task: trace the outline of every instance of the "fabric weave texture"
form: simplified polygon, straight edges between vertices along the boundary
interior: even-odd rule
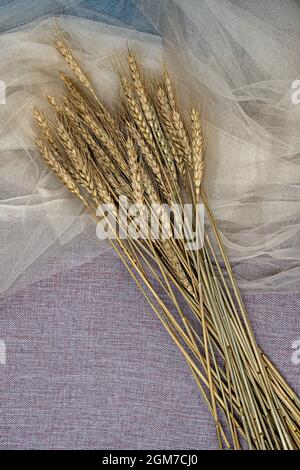
[[[212,449],[217,447],[214,425],[205,403],[183,358],[149,307],[125,268],[115,254],[109,251],[87,264],[36,283],[0,301],[1,332],[0,337],[6,344],[7,352],[6,365],[0,365],[0,398],[1,404],[0,449]],[[244,296],[259,344],[277,366],[299,395],[300,389],[300,366],[292,363],[292,342],[300,338],[299,312],[300,295],[288,293],[250,293]]]

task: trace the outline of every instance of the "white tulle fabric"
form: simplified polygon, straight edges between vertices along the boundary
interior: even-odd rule
[[[118,96],[118,86],[113,64],[129,46],[137,49],[150,71],[166,61],[176,77],[179,94],[185,104],[200,103],[205,124],[206,144],[206,164],[205,185],[231,259],[234,263],[241,287],[260,289],[296,289],[300,273],[300,187],[299,183],[300,107],[292,103],[292,82],[300,78],[300,36],[298,29],[300,8],[294,1],[192,0],[136,0],[137,6],[150,23],[158,35],[139,32],[140,24],[133,15],[128,25],[122,26],[111,18],[96,17],[97,21],[71,16],[55,16],[62,2],[52,2],[53,12],[41,2],[36,13],[27,3],[26,12],[3,10],[0,22],[0,79],[6,84],[6,104],[0,104],[0,242],[0,292],[6,293],[54,273],[88,261],[110,246],[97,240],[94,226],[78,201],[68,193],[46,168],[34,150],[33,139],[36,130],[31,116],[33,104],[41,104],[49,90],[57,92],[57,71],[65,67],[50,41],[60,31],[66,32],[78,57],[101,96],[112,101]],[[69,1],[67,7],[76,7],[76,1]]]

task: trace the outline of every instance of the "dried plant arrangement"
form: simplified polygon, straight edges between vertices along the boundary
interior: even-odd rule
[[[59,74],[66,90],[61,97],[48,96],[49,110],[46,114],[38,109],[34,109],[34,117],[40,130],[36,143],[40,153],[48,165],[73,194],[77,196],[97,222],[104,221],[111,234],[110,242],[137,284],[153,310],[183,355],[214,419],[220,448],[279,449],[300,449],[300,403],[299,399],[257,344],[254,334],[213,214],[202,186],[205,147],[200,110],[195,107],[188,113],[180,107],[169,72],[163,68],[160,77],[151,78],[142,70],[133,52],[128,52],[127,69],[120,72],[120,101],[113,109],[105,106],[66,43],[59,38],[55,42],[56,47],[73,74],[73,78],[63,73]],[[131,234],[126,238],[123,214],[126,200],[139,211],[129,214]],[[184,236],[179,236],[175,215],[188,205],[192,209],[184,220]],[[201,206],[205,214],[205,229],[202,231]],[[153,231],[153,220],[160,236]],[[143,236],[135,236],[137,231],[142,229]],[[170,218],[169,207],[176,209]],[[193,247],[188,243],[193,238]]]

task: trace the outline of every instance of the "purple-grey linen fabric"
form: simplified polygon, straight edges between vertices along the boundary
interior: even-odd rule
[[[87,264],[36,283],[0,301],[0,339],[6,343],[6,365],[0,363],[0,417],[0,449],[207,449],[218,448],[211,417],[182,356],[154,315],[123,265],[114,253],[109,251]],[[296,392],[300,392],[300,366],[292,362],[292,343],[300,337],[299,311],[300,305],[300,293],[252,293],[244,296],[259,344],[279,368]]]

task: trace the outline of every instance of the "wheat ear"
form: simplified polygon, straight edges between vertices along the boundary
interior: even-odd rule
[[[128,160],[131,176],[132,189],[133,193],[133,198],[134,202],[139,204],[143,204],[143,187],[141,177],[141,169],[140,164],[138,160],[138,154],[135,147],[132,139],[129,136],[127,139],[126,146],[128,154]]]
[[[172,121],[172,110],[170,105],[166,94],[162,87],[158,87],[157,94],[157,100],[159,108],[162,124],[169,139],[169,145],[170,149],[175,161],[179,174],[184,177],[185,173],[185,163],[183,157],[182,144],[177,133]]]
[[[45,115],[41,111],[36,108],[35,108],[33,112],[33,115],[38,125],[42,131],[50,145],[55,149],[55,151],[59,152],[59,150],[56,143],[48,121]]]
[[[90,81],[89,80],[78,63],[70,49],[63,41],[56,37],[55,42],[55,46],[57,50],[62,56],[67,64],[81,83],[91,92],[94,97],[96,97],[96,95]]]
[[[194,167],[193,166],[191,151],[188,135],[185,128],[184,123],[180,114],[177,104],[175,96],[173,84],[167,69],[165,69],[163,76],[163,83],[171,111],[171,116],[172,122],[174,129],[175,139],[190,168]]]
[[[69,173],[62,164],[62,163],[57,160],[53,153],[45,143],[40,139],[36,137],[36,143],[42,156],[47,164],[67,187],[72,193],[81,198],[81,196],[78,188],[72,177],[71,177]]]
[[[203,162],[204,146],[204,142],[201,123],[200,116],[199,112],[193,107],[191,114],[192,132],[192,146],[193,168],[194,180],[195,188],[196,200],[198,200],[200,192],[200,187],[203,175],[204,164]]]
[[[165,138],[161,128],[160,122],[156,114],[154,107],[150,103],[148,99],[141,73],[135,55],[129,51],[127,59],[129,64],[130,74],[134,85],[134,89],[139,100],[140,105],[146,120],[148,123],[155,137],[157,144],[158,149],[162,155],[168,162],[168,167],[174,181],[176,181],[177,177],[173,159],[172,153]]]

